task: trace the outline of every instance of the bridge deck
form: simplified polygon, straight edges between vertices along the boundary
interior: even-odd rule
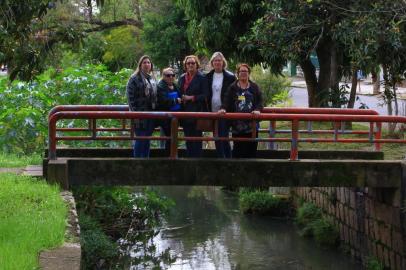
[[[302,160],[292,162],[288,160],[289,151],[264,150],[259,152],[260,159],[223,159],[211,158],[213,151],[204,151],[209,158],[193,159],[180,158],[174,159],[159,157],[163,153],[159,150],[154,150],[152,154],[153,158],[145,159],[130,158],[131,149],[88,149],[88,151],[69,149],[60,149],[58,155],[63,157],[44,163],[48,181],[60,183],[64,188],[80,185],[201,185],[224,186],[297,186],[354,187],[398,188],[406,172],[401,161],[388,161],[380,160],[383,153],[360,151],[301,151]],[[107,158],[105,153],[111,153]]]

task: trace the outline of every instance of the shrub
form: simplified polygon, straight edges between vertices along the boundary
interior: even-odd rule
[[[105,263],[112,260],[118,256],[118,245],[109,237],[103,232],[99,225],[94,219],[87,215],[81,212],[80,217],[81,234],[82,256],[82,263],[85,269],[98,269],[101,267],[106,267]]]
[[[383,270],[385,269],[384,266],[377,258],[372,257],[367,260],[366,269],[369,270]]]
[[[318,244],[326,246],[334,246],[338,243],[339,237],[339,233],[337,227],[333,224],[325,217],[324,217],[320,208],[315,205],[311,203],[304,203],[297,211],[296,222],[303,227],[301,229],[301,234],[304,236],[313,236]]]
[[[311,225],[314,237],[317,243],[321,245],[330,246],[335,246],[338,242],[339,238],[339,234],[338,230],[335,225],[330,222],[325,218],[320,218],[311,223]]]
[[[252,191],[242,190],[239,194],[239,202],[241,210],[245,213],[263,214],[267,214],[275,216],[285,216],[289,212],[290,206],[290,202],[282,199],[272,194],[267,191],[259,191],[261,190]]]
[[[322,214],[320,209],[315,205],[311,203],[303,203],[303,205],[302,206],[298,208],[297,212],[296,221],[299,225],[307,225],[316,220],[321,218]]]
[[[259,86],[263,93],[264,105],[268,106],[275,105],[279,103],[286,102],[289,97],[289,93],[291,82],[287,77],[272,74],[269,69],[263,69],[259,64],[253,67],[251,74],[251,77]]]

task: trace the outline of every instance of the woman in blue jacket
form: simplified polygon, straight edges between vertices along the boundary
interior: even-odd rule
[[[162,73],[163,73],[163,77],[158,83],[157,91],[158,95],[158,104],[157,111],[179,111],[181,107],[181,95],[178,86],[174,83],[175,79],[175,71],[171,68],[165,68]],[[161,126],[164,132],[165,136],[170,136],[171,134],[170,120],[168,119],[161,120],[159,125]],[[165,151],[166,155],[170,155],[170,140],[165,141]]]

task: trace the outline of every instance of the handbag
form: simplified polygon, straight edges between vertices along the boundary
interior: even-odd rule
[[[207,119],[198,119],[196,122],[196,129],[202,131],[213,131],[214,129],[214,124],[213,120]]]
[[[202,131],[207,131],[207,132],[215,130],[214,129],[214,121],[210,119],[197,119],[196,124],[196,129]],[[207,112],[208,110],[208,106],[207,99],[205,99],[206,109]]]

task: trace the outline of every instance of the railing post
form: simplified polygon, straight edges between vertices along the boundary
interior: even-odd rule
[[[257,128],[257,122],[256,120],[252,120],[252,135],[251,137],[255,139],[257,136],[256,132]]]
[[[340,126],[340,122],[334,122],[334,141],[337,141],[338,139],[338,131]]]
[[[312,133],[312,121],[307,121],[307,131],[310,133]]]
[[[172,159],[176,159],[178,156],[178,147],[177,149],[178,141],[178,119],[176,118],[172,118],[171,121],[171,137],[170,144],[171,142],[170,149],[170,158]]]
[[[56,155],[56,120],[55,114],[49,118],[48,127],[48,136],[49,140],[48,145],[48,159],[50,160],[54,160],[57,158]]]
[[[299,127],[299,122],[297,119],[293,119],[295,120],[292,120],[292,128],[291,126],[292,134],[291,145],[290,160],[293,161],[298,160],[298,147],[299,131],[298,133]]]
[[[376,122],[376,128],[375,135],[375,139],[379,140],[380,138],[381,140],[382,134],[382,122]],[[375,151],[381,151],[381,143],[377,142],[375,144]]]
[[[276,133],[276,121],[270,121],[269,128],[269,138],[274,138]],[[275,142],[271,141],[268,144],[268,149],[271,150],[275,150]]]
[[[96,119],[91,119],[92,127],[92,138],[95,139],[96,139],[97,135],[96,128]]]

